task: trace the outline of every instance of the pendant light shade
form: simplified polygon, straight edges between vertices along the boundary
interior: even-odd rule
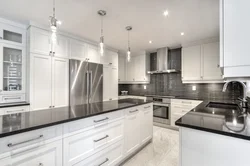
[[[126,29],[128,32],[128,45],[127,56],[127,60],[129,63],[131,59],[131,55],[130,42],[130,34],[129,34],[132,29],[132,26],[127,26]]]
[[[56,43],[57,41],[57,33],[58,25],[61,25],[62,23],[61,21],[57,20],[56,15],[55,0],[53,0],[53,15],[49,17],[50,26],[51,32],[51,41],[52,43]]]
[[[99,51],[101,56],[105,55],[104,54],[105,49],[104,46],[104,42],[103,27],[103,18],[106,14],[106,11],[102,10],[100,10],[97,12],[101,17],[101,34],[99,46]]]

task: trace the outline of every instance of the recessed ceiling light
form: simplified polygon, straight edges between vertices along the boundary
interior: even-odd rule
[[[169,13],[166,9],[163,14],[164,16],[168,16]]]
[[[185,35],[184,34],[184,32],[181,32],[181,36]]]
[[[150,39],[149,43],[151,44],[152,42]]]

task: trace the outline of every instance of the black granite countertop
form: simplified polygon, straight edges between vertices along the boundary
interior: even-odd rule
[[[204,101],[199,105],[186,114],[174,123],[178,126],[190,128],[203,131],[219,134],[243,139],[250,140],[250,109],[248,109],[242,110],[242,108],[238,106],[237,102],[229,100],[215,100],[212,102],[217,103],[225,103],[230,104],[229,108],[216,108],[208,107],[208,104],[212,101]],[[244,111],[245,113],[242,112]]]
[[[8,103],[0,104],[0,108],[12,107],[25,106],[31,105],[29,104],[31,103],[23,102],[18,102],[14,103]]]
[[[51,126],[60,124],[76,120],[87,118],[93,116],[107,113],[127,108],[145,104],[150,103],[150,101],[146,101],[138,99],[123,99],[121,100],[116,100],[104,102],[95,103],[82,105],[71,107],[64,107],[37,111],[20,113],[0,116],[0,138],[29,131],[38,129]]]

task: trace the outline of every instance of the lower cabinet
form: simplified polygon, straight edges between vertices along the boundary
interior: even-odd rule
[[[11,158],[10,158],[12,166],[58,166],[62,166],[62,141],[57,141],[52,143],[39,147],[41,146],[37,146],[31,145],[32,146],[26,148],[21,152],[17,152],[16,154],[12,154]],[[0,160],[0,166],[4,165]]]
[[[80,162],[73,165],[74,166],[103,166],[101,165],[110,166],[115,166],[122,160],[123,156],[123,141],[121,140],[107,148],[86,159]]]
[[[152,105],[145,105],[147,106],[142,106],[140,110],[140,124],[141,122],[140,127],[141,125],[140,134],[140,140],[142,144],[147,142],[148,141],[152,138],[153,128],[152,129],[153,123],[153,116]]]
[[[125,110],[125,144],[124,151],[126,156],[134,152],[140,145],[140,113],[138,108],[133,108]]]
[[[124,124],[123,123],[123,119],[110,123],[106,123],[99,126],[99,125],[92,127],[85,131],[79,133],[75,135],[65,138],[63,142],[64,150],[64,158],[63,156],[64,164],[66,166],[72,166],[83,160],[106,147],[123,138],[123,128]]]

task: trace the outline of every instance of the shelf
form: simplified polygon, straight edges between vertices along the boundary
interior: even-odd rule
[[[22,65],[22,63],[20,62],[14,62],[8,61],[4,61],[2,62],[7,63],[12,64],[10,63],[15,64]]]

